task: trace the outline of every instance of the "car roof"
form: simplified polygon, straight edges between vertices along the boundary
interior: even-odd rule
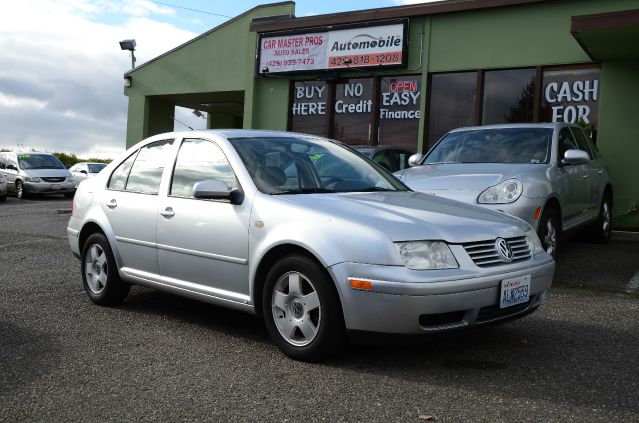
[[[580,127],[576,124],[564,123],[557,122],[555,123],[520,123],[504,124],[486,125],[478,126],[462,127],[451,130],[450,133],[461,131],[493,129],[522,128],[546,128],[553,129],[567,126],[574,127]]]

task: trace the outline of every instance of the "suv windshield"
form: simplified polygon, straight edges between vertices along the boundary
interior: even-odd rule
[[[261,192],[272,194],[289,194],[343,192],[387,191],[408,190],[405,186],[379,165],[341,145],[321,138],[298,136],[300,137],[266,137],[230,138],[229,140],[239,155],[256,185]]]
[[[48,154],[18,154],[17,158],[19,163],[20,169],[24,170],[29,169],[65,169],[65,167],[55,156]]]
[[[553,128],[488,128],[473,130],[461,131],[448,133],[431,151],[424,159],[423,164],[456,163],[522,163],[535,164],[548,163],[550,158],[550,150]]]
[[[99,173],[102,169],[106,167],[106,164],[88,164],[88,172],[91,173]]]

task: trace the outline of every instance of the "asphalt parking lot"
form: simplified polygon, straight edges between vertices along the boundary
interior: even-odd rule
[[[500,326],[413,343],[346,347],[342,354],[322,364],[299,363],[284,357],[270,341],[259,318],[135,286],[123,305],[110,309],[93,305],[83,291],[78,262],[68,250],[65,233],[68,216],[56,210],[70,208],[70,200],[51,198],[20,200],[10,197],[0,210],[0,421],[276,421],[435,421],[439,422],[548,421],[639,421],[639,294],[625,293],[639,270],[639,242],[616,240],[603,247],[574,240],[562,244],[555,282],[543,307],[526,318]]]

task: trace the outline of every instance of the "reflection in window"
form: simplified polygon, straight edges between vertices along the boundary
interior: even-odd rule
[[[347,82],[336,84],[336,88],[334,108],[334,119],[333,138],[351,144],[369,145],[371,141],[372,129],[372,108],[373,82],[372,78],[366,78],[364,79],[352,79]]]
[[[127,191],[139,192],[149,194],[158,194],[163,171],[174,140],[164,140],[147,145],[141,149],[131,169],[126,186]]]
[[[535,69],[517,69],[513,70],[485,71],[484,78],[483,116],[482,123],[485,124],[516,123],[521,122],[533,122],[535,87]]]
[[[293,101],[291,107],[291,130],[297,132],[305,133],[322,136],[326,136],[328,129],[328,115],[327,111],[328,85],[326,82],[318,81],[296,81],[293,86]]]
[[[119,190],[124,190],[129,173],[136,156],[137,151],[119,165],[114,171],[111,176],[108,185],[108,189]]]
[[[234,173],[226,157],[219,146],[209,141],[197,139],[185,139],[180,148],[174,170],[171,186],[170,195],[184,197],[193,197],[193,187],[197,182],[209,179],[215,179],[225,181],[229,190],[238,186]]]
[[[475,121],[475,111],[477,72],[463,72],[459,73],[438,74],[432,75],[428,136],[428,147],[432,146],[437,140],[449,131],[458,127],[473,125]]]
[[[387,77],[381,78],[379,100],[379,115],[378,144],[399,147],[414,151],[418,141],[418,136],[420,113],[421,85],[421,76],[403,76],[401,77]]]

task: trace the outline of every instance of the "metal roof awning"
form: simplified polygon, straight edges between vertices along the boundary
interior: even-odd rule
[[[616,12],[577,16],[571,17],[571,33],[591,59],[596,61],[611,60],[639,60],[639,9]]]

